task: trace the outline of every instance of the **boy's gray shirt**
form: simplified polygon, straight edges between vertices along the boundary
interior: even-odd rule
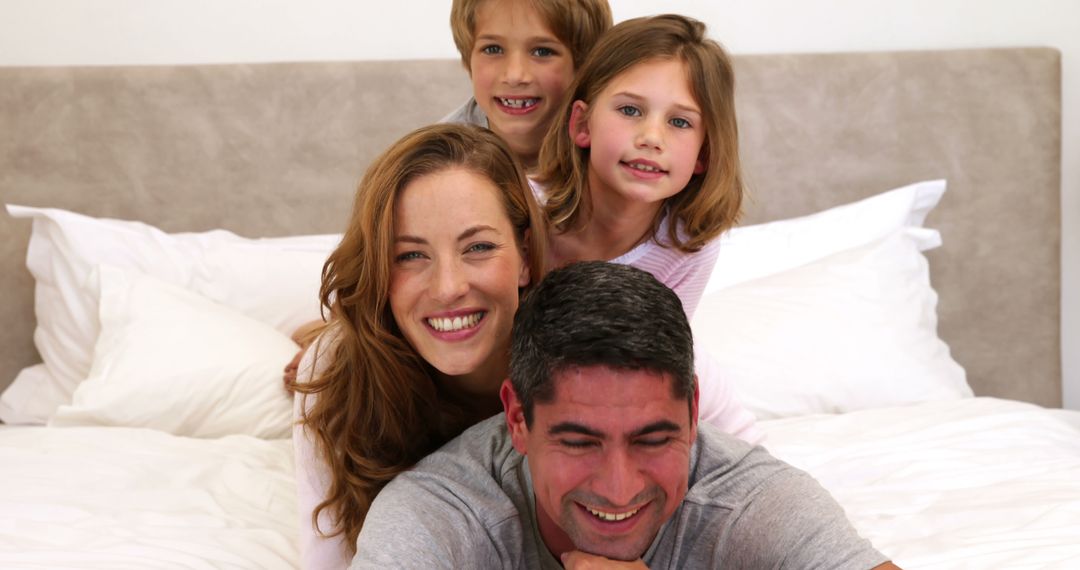
[[[474,97],[470,97],[463,105],[441,119],[438,123],[447,123],[472,124],[487,128],[488,126],[488,120],[485,113],[478,105]]]
[[[766,451],[699,423],[697,440],[692,450],[687,495],[670,520],[665,523],[642,558],[650,568],[829,568],[866,570],[888,560],[857,534],[834,499],[811,476],[772,457]],[[366,517],[351,568],[469,568],[558,569],[562,566],[546,548],[537,530],[532,489],[527,462],[512,446],[503,413],[478,424],[395,479],[378,495]]]

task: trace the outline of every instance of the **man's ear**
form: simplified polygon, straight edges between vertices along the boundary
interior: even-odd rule
[[[509,379],[505,379],[500,389],[500,398],[503,404],[508,430],[514,447],[521,455],[527,455],[527,443],[528,429],[524,415],[524,410]]]
[[[591,138],[588,125],[587,116],[588,106],[584,101],[578,100],[573,103],[569,124],[569,131],[571,139],[578,148],[589,148],[591,144]]]

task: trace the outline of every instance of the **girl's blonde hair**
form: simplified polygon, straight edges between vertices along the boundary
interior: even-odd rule
[[[524,253],[534,284],[543,276],[546,236],[542,214],[528,186],[521,164],[501,139],[486,129],[467,125],[441,124],[415,130],[391,146],[370,166],[358,188],[351,219],[342,240],[324,264],[320,297],[331,333],[332,345],[321,357],[330,359],[324,372],[306,382],[292,384],[299,393],[318,395],[300,420],[316,442],[332,476],[327,495],[312,515],[312,525],[325,536],[344,534],[347,544],[354,544],[373,499],[388,481],[464,430],[468,422],[460,411],[440,396],[431,367],[403,337],[393,317],[388,300],[392,257],[395,199],[404,188],[416,179],[453,167],[464,168],[491,180],[501,191],[502,203],[515,231],[515,241]],[[327,508],[336,522],[334,529],[318,529],[318,514]],[[317,356],[321,347],[310,346]]]
[[[706,134],[700,155],[707,168],[703,174],[694,174],[684,189],[666,201],[653,223],[652,236],[659,243],[658,231],[663,215],[669,216],[668,239],[679,251],[694,252],[735,224],[740,213],[743,190],[734,99],[734,73],[730,58],[717,42],[707,38],[705,25],[694,19],[678,15],[663,15],[628,20],[618,24],[605,34],[589,54],[564,98],[562,108],[541,146],[537,179],[547,190],[546,215],[557,231],[566,231],[588,220],[590,204],[588,180],[589,150],[577,147],[572,140],[569,124],[574,101],[583,101],[590,107],[579,120],[585,121],[598,95],[619,75],[636,64],[657,59],[674,59],[686,63],[690,90],[701,110]]]

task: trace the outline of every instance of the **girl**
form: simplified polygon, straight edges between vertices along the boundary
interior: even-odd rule
[[[718,43],[705,37],[704,24],[675,14],[622,21],[601,38],[583,64],[542,147],[537,181],[553,231],[549,253],[553,267],[580,260],[607,260],[630,264],[652,273],[678,294],[689,317],[694,313],[716,259],[716,237],[736,222],[743,194],[734,103],[734,77],[730,59]]]
[[[718,241],[714,239],[737,221],[743,193],[734,102],[734,75],[730,59],[718,43],[706,37],[703,23],[677,14],[627,20],[607,31],[586,58],[541,149],[539,171],[534,188],[554,231],[549,239],[549,266],[556,267],[578,260],[605,260],[628,264],[651,273],[678,294],[688,317],[692,317],[716,262]],[[740,406],[711,356],[699,348],[695,365],[700,391],[700,420],[754,443],[762,438],[750,413]]]
[[[501,411],[498,390],[508,371],[510,327],[521,291],[542,277],[546,235],[541,211],[528,190],[522,167],[502,140],[488,130],[473,126],[443,124],[419,129],[397,142],[372,164],[359,186],[351,220],[342,240],[324,266],[320,296],[329,321],[300,364],[294,444],[296,449],[303,568],[347,567],[371,500],[390,479],[471,425]]]

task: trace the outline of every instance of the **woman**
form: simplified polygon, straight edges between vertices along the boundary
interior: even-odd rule
[[[521,290],[542,278],[546,238],[542,216],[527,185],[523,170],[507,146],[492,132],[473,126],[442,124],[423,128],[403,137],[374,162],[360,184],[348,230],[324,267],[320,296],[329,321],[300,364],[295,434],[304,567],[346,567],[353,553],[355,540],[373,498],[390,479],[471,425],[500,411],[497,391],[507,372],[510,328]]]

